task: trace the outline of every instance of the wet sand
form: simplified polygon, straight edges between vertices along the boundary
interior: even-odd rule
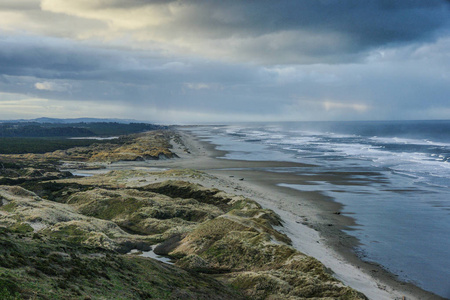
[[[221,159],[226,153],[215,149],[214,145],[201,141],[187,130],[180,130],[180,134],[183,145],[173,142],[173,151],[180,157],[176,159],[155,161],[114,163],[107,169],[121,169],[125,167],[130,168],[131,163],[135,169],[148,169],[152,171],[156,168],[185,169],[195,169],[213,176],[209,178],[203,178],[199,183],[207,187],[214,187],[230,193],[243,195],[257,201],[263,206],[273,210],[280,215],[284,222],[283,227],[277,228],[291,238],[296,249],[321,261],[325,266],[333,271],[334,276],[346,284],[363,293],[371,299],[444,299],[431,293],[425,291],[411,284],[398,281],[395,276],[375,264],[362,261],[352,250],[358,243],[357,239],[341,231],[350,230],[349,226],[356,224],[350,213],[344,214],[340,212],[342,205],[317,192],[304,192],[280,186],[279,183],[307,184],[309,176],[314,176],[314,180],[330,180],[329,174],[324,175],[316,174],[298,176],[292,173],[270,172],[270,168],[307,168],[311,169],[311,165],[289,162],[245,161]],[[334,178],[339,179],[335,173]]]

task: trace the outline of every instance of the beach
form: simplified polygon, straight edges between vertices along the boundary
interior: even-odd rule
[[[229,193],[241,195],[255,200],[264,207],[274,210],[283,219],[283,226],[277,229],[290,237],[296,249],[308,255],[315,257],[334,273],[335,277],[351,287],[363,293],[371,299],[444,299],[419,288],[412,284],[399,281],[396,277],[379,266],[375,264],[362,261],[352,250],[358,244],[358,240],[342,231],[347,229],[354,224],[354,219],[339,212],[343,208],[339,203],[331,201],[322,195],[311,192],[304,192],[280,186],[279,183],[297,183],[301,180],[307,181],[308,177],[302,178],[285,173],[265,172],[264,168],[284,167],[291,167],[302,168],[312,166],[293,162],[247,161],[231,160],[216,158],[224,156],[225,152],[216,150],[214,145],[201,140],[188,130],[177,130],[181,138],[177,141],[172,141],[172,151],[179,157],[175,159],[123,163],[135,169],[161,168],[166,169],[196,169],[212,176],[204,178],[191,180],[207,187],[214,187]],[[107,169],[122,169],[121,163],[114,163]]]

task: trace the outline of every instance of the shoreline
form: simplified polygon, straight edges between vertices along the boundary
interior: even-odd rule
[[[325,266],[333,271],[335,277],[351,287],[363,293],[371,299],[445,299],[412,284],[401,281],[394,275],[375,263],[363,261],[353,250],[359,243],[358,239],[347,234],[341,230],[352,230],[348,227],[356,224],[350,214],[339,214],[343,205],[330,198],[313,192],[303,192],[277,185],[281,183],[300,182],[304,180],[293,174],[269,172],[266,168],[283,167],[314,167],[306,164],[288,162],[252,161],[245,161],[222,159],[226,152],[215,149],[215,145],[206,141],[202,141],[193,133],[186,129],[180,130],[174,129],[180,134],[183,144],[172,143],[174,152],[180,157],[176,159],[157,161],[147,161],[145,165],[154,167],[195,169],[204,172],[217,178],[217,180],[203,180],[199,183],[207,187],[214,187],[227,192],[243,195],[256,201],[266,208],[272,209],[282,218],[284,226],[276,229],[286,234],[292,239],[294,248],[321,261]]]

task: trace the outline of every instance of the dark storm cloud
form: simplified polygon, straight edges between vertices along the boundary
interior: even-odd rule
[[[244,83],[260,81],[262,77],[251,67],[204,61],[196,59],[183,59],[167,58],[140,51],[129,51],[92,47],[58,39],[48,38],[36,38],[27,36],[22,38],[0,37],[0,92],[21,93],[55,99],[79,99],[104,101],[129,99],[130,103],[136,104],[155,99],[166,99],[162,104],[174,103],[174,94],[181,96],[190,90],[213,89],[219,89],[224,86],[228,87]],[[36,83],[41,84],[41,88],[36,88]]]
[[[425,40],[434,38],[436,31],[449,25],[449,1],[433,0],[428,1],[414,0],[393,1],[389,0],[332,0],[312,1],[308,0],[296,1],[287,0],[285,1],[241,1],[237,2],[221,1],[181,1],[180,6],[196,7],[180,18],[173,20],[165,30],[172,31],[177,27],[181,34],[195,32],[204,38],[215,39],[240,39],[234,50],[243,52],[243,56],[249,58],[253,55],[256,61],[276,63],[316,62],[339,62],[358,58],[357,54],[373,48],[394,44]],[[272,46],[270,39],[276,39]]]
[[[101,64],[99,58],[103,58],[103,62],[108,60],[101,56],[100,53],[93,54],[79,48],[73,45],[59,41],[48,39],[41,41],[37,39],[25,40],[27,39],[15,40],[11,38],[4,38],[0,40],[0,72],[5,75],[30,76],[49,78],[60,76],[67,77],[71,77],[98,70]]]
[[[87,80],[92,79],[100,80],[125,81],[144,80],[143,75],[147,73],[147,79],[153,67],[157,71],[157,67],[168,63],[162,59],[154,60],[149,54],[145,56],[141,53],[98,48],[58,39],[25,37],[14,39],[7,37],[0,40],[0,73],[5,75],[20,76],[30,76],[38,78]]]
[[[311,63],[337,63],[361,60],[371,49],[407,43],[433,40],[438,32],[449,27],[449,2],[444,0],[404,0],[400,1],[384,0],[288,0],[270,1],[266,0],[232,1],[203,1],[195,0],[173,1],[146,1],[142,0],[120,1],[66,2],[62,0],[43,0],[41,6],[44,11],[74,16],[88,20],[95,20],[111,27],[113,33],[133,34],[141,42],[146,40],[161,42],[174,51],[187,51],[193,54],[216,58],[220,56],[222,60],[245,61],[268,64]]]
[[[342,44],[336,43],[327,49],[323,49],[314,46],[315,41],[307,37],[302,41],[287,43],[287,49],[276,49],[270,51],[272,55],[276,55],[277,50],[287,53],[297,51],[316,58],[315,62],[321,62],[322,57],[327,61],[326,56],[333,54],[332,59],[339,61],[339,56],[345,57],[347,54],[358,53],[376,47],[384,46],[388,44],[409,42],[432,38],[435,31],[449,24],[449,2],[436,0],[426,1],[413,0],[395,1],[388,0],[366,1],[355,0],[339,1],[306,1],[249,1],[244,4],[229,8],[225,6],[212,8],[213,11],[227,10],[230,17],[235,14],[243,16],[240,21],[232,22],[228,34],[253,35],[260,35],[288,30],[297,30],[306,31],[313,35],[325,34],[324,39],[330,33],[346,41]],[[227,26],[227,18],[223,17],[225,21],[220,23],[220,27]],[[302,43],[313,43],[311,47],[302,45]]]
[[[333,0],[315,1],[305,0],[295,1],[286,0],[282,1],[244,1],[240,2],[210,1],[206,4],[198,1],[185,1],[198,5],[198,17],[202,14],[203,18],[190,21],[200,26],[216,23],[219,31],[223,27],[228,29],[228,34],[263,34],[283,30],[308,29],[316,32],[325,31],[342,32],[363,43],[383,43],[416,39],[428,34],[448,22],[449,2],[441,0],[404,0],[400,1],[384,0]],[[213,31],[217,28],[208,27]],[[204,14],[207,10],[210,14]]]

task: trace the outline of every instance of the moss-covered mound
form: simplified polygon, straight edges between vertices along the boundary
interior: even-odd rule
[[[201,274],[185,271],[179,268],[150,259],[131,255],[122,255],[102,249],[89,247],[48,238],[44,235],[18,233],[0,226],[0,299],[212,299],[212,294],[215,299],[240,299],[244,298],[236,291],[211,278]]]
[[[77,208],[69,204],[52,202],[42,199],[34,193],[15,186],[0,186],[0,296],[4,299],[22,298],[57,299],[84,299],[90,297],[97,299],[147,299],[151,298],[164,299],[210,299],[211,295],[217,295],[218,299],[242,298],[239,293],[213,279],[197,273],[188,272],[176,267],[161,263],[152,259],[131,255],[120,255],[132,249],[150,250],[151,239],[141,235],[132,235],[125,232],[114,222],[80,214]]]
[[[194,199],[173,198],[163,195],[151,192],[132,189],[109,190],[96,188],[88,191],[73,194],[67,199],[67,203],[77,208],[80,213],[97,218],[107,220],[111,220],[127,231],[143,235],[151,235],[158,239],[162,239],[167,238],[176,233],[182,233],[191,231],[198,224],[223,214],[222,210],[215,206],[202,203]]]
[[[32,182],[38,182],[46,180],[53,180],[71,177],[71,173],[64,171],[60,171],[57,167],[57,163],[52,161],[42,162],[37,162],[18,160],[8,157],[0,157],[0,185],[17,185]]]
[[[280,218],[273,211],[262,208],[256,201],[184,181],[168,181],[137,187],[116,186],[113,180],[100,186],[106,177],[98,176],[87,180],[77,179],[47,182],[36,182],[23,184],[32,191],[16,186],[0,186],[0,222],[2,250],[0,268],[0,294],[2,281],[11,298],[17,292],[25,298],[34,293],[44,297],[57,298],[67,291],[68,298],[84,296],[126,299],[140,298],[229,299],[245,296],[254,299],[366,299],[363,295],[347,287],[332,277],[320,262],[299,252],[290,246],[291,240],[273,227],[282,225]],[[153,252],[172,257],[176,266],[171,266],[143,257],[122,254],[134,249],[146,251],[159,242]]]
[[[92,247],[98,247],[109,250],[121,251],[122,252],[128,250],[126,245],[132,245],[146,243],[150,243],[146,237],[142,236],[128,234],[119,227],[116,223],[106,220],[90,217],[79,213],[77,209],[67,204],[58,203],[40,198],[36,194],[19,187],[13,186],[0,186],[0,225],[16,232],[16,228],[23,232],[35,232],[38,234],[44,235],[50,239],[60,240]]]
[[[344,286],[332,276],[319,261],[304,255],[288,245],[289,241],[286,237],[274,230],[266,219],[259,219],[261,215],[247,214],[233,210],[226,214],[202,224],[176,244],[168,254],[179,258],[177,265],[189,270],[193,270],[208,273],[222,274],[221,278],[243,292],[252,299],[297,299],[316,298],[351,299],[365,299],[364,295]]]

